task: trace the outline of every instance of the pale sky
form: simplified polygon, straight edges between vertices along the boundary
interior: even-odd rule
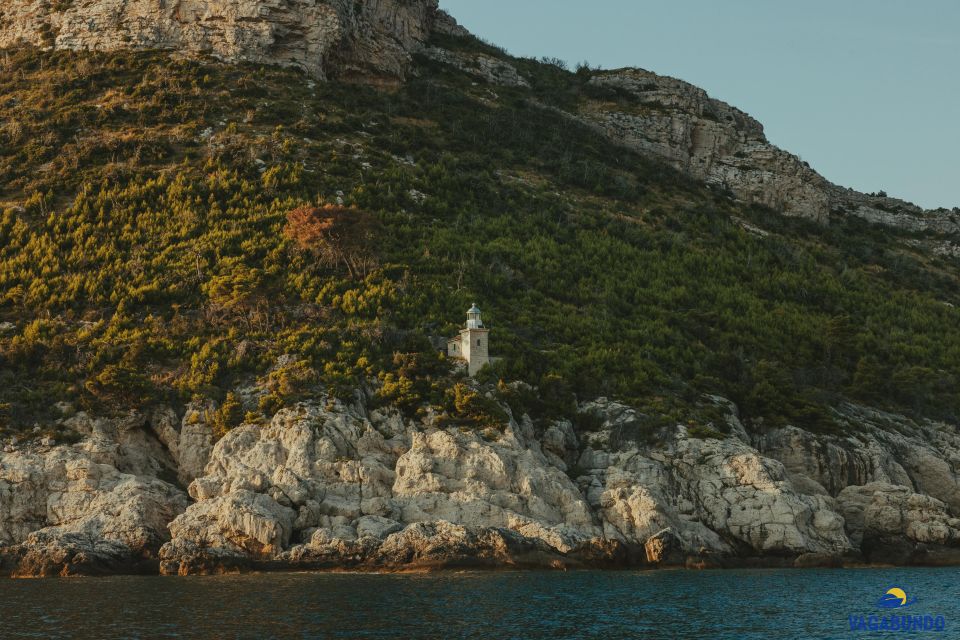
[[[574,64],[581,61],[606,68],[635,66],[686,80],[751,114],[764,124],[770,141],[800,156],[833,182],[867,192],[882,190],[929,208],[960,206],[960,0],[440,0],[441,5],[475,34],[506,48],[512,55],[560,57]]]

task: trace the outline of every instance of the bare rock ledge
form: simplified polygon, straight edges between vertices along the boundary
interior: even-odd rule
[[[578,435],[567,420],[537,428],[528,417],[510,418],[501,429],[478,432],[436,427],[431,416],[415,422],[387,409],[368,411],[359,400],[351,406],[324,398],[281,411],[266,425],[243,424],[214,445],[202,405],[190,406],[181,418],[167,408],[110,420],[79,414],[63,422],[84,436],[75,445],[19,444],[0,455],[0,574],[18,576],[159,572],[176,575],[291,569],[405,571],[458,567],[641,567],[830,566],[861,563],[950,564],[960,563],[960,437],[954,424],[922,423],[862,407],[844,406],[837,411],[855,426],[846,437],[824,437],[789,427],[750,437],[739,422],[734,405],[718,398],[732,434],[723,440],[692,438],[681,425],[660,431],[656,446],[628,437],[640,418],[632,408],[602,398],[580,407],[598,416],[599,428]]]

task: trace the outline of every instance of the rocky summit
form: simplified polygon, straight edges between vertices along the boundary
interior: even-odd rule
[[[719,190],[731,192],[746,203],[765,205],[785,215],[811,219],[827,225],[833,217],[855,216],[871,223],[913,231],[960,236],[960,216],[957,209],[925,210],[913,204],[881,193],[865,194],[832,183],[797,156],[770,143],[760,122],[741,110],[709,96],[705,90],[683,81],[637,68],[598,71],[585,68],[580,71],[589,75],[588,88],[580,103],[564,112],[572,121],[589,126],[614,143],[666,163],[680,171]],[[491,84],[507,87],[530,87],[529,81],[510,62],[483,52],[456,52],[433,46],[420,52],[432,59],[457,68]]]
[[[122,49],[160,49],[209,54],[226,61],[297,66],[317,76],[363,74],[402,77],[410,61],[410,56],[427,38],[435,22],[448,19],[439,13],[436,0],[212,0],[74,0],[53,3],[39,0],[12,0],[0,8],[0,48],[23,42],[56,49],[110,51]]]
[[[528,81],[510,63],[484,53],[466,54],[427,44],[432,34],[465,36],[469,34],[438,6],[437,0],[238,0],[73,0],[52,3],[40,0],[9,0],[0,10],[0,48],[25,43],[54,49],[103,51],[165,49],[182,53],[207,54],[229,62],[246,62],[295,66],[317,77],[403,79],[416,52],[462,69],[495,85],[529,87]],[[593,93],[571,115],[620,144],[666,162],[700,181],[734,193],[745,201],[765,205],[790,215],[828,222],[831,215],[854,215],[876,223],[913,230],[960,235],[960,221],[947,210],[929,211],[885,195],[867,195],[832,184],[800,158],[769,143],[759,122],[740,110],[708,96],[705,91],[685,82],[640,69],[596,72],[589,82]]]
[[[705,91],[688,83],[639,69],[597,72],[589,81],[595,96],[580,109],[579,116],[599,127],[603,133],[625,145],[664,160],[681,171],[718,188],[731,191],[746,201],[760,203],[792,216],[805,217],[827,224],[831,216],[853,215],[877,223],[918,231],[960,234],[960,221],[947,210],[927,211],[904,201],[882,195],[866,195],[831,183],[800,158],[771,144],[765,136],[763,125],[739,109],[709,97]]]

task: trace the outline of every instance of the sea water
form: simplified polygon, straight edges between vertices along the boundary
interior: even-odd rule
[[[456,572],[420,575],[278,574],[186,578],[130,577],[0,581],[0,638],[143,638],[332,638],[341,639],[484,638],[548,639],[581,638],[799,639],[917,637],[960,638],[960,569],[897,569],[615,572]],[[901,588],[909,597],[907,607],[890,609],[887,590]],[[889,631],[893,619],[918,621],[919,629]],[[924,630],[923,621],[928,618],[941,626]]]

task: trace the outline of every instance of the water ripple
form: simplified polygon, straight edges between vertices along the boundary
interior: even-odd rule
[[[921,600],[917,607],[948,616],[948,637],[960,637],[959,570],[953,569],[682,572],[452,573],[431,575],[273,574],[202,578],[119,577],[115,578],[0,582],[0,638],[91,639],[298,639],[498,638],[524,640],[562,640],[568,638],[699,638],[748,640],[774,638],[828,639],[852,637],[847,616],[877,614],[871,605],[891,583],[907,585]]]

